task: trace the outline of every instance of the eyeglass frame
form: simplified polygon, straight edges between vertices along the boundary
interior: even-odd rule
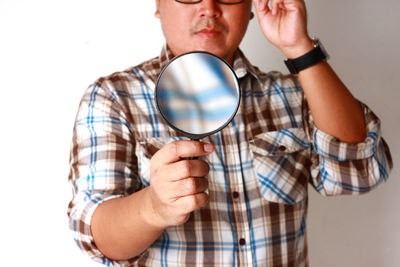
[[[245,1],[246,0],[239,0],[238,2],[232,3],[227,3],[222,1],[224,0],[216,0],[218,3],[228,5],[232,5],[239,4]],[[197,4],[203,1],[204,0],[199,0],[192,2],[186,2],[179,0],[174,0],[177,2],[183,4]]]

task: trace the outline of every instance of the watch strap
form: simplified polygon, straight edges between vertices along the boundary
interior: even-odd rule
[[[325,60],[327,57],[323,50],[322,50],[320,45],[316,42],[315,48],[302,56],[299,57],[295,59],[288,59],[284,61],[291,74],[298,74],[300,71],[310,67],[316,64],[321,61]]]

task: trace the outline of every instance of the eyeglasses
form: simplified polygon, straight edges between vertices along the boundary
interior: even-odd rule
[[[216,0],[218,3],[223,4],[232,5],[241,3],[245,0]],[[174,0],[177,2],[184,4],[196,4],[201,2],[203,0]]]

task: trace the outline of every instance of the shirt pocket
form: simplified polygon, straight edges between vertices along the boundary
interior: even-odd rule
[[[271,202],[293,205],[299,202],[305,198],[307,193],[308,180],[310,176],[309,170],[311,165],[310,150],[311,145],[303,129],[297,128],[291,128],[282,130],[267,132],[256,136],[251,140],[249,144],[254,157],[255,169],[260,191],[264,198]]]

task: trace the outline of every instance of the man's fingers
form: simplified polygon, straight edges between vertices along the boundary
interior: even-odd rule
[[[280,10],[289,10],[289,11],[301,8],[302,9],[304,9],[305,5],[305,4],[304,0],[271,0],[271,6],[272,12],[274,15]]]
[[[209,172],[209,165],[205,161],[201,160],[183,160],[167,165],[162,168],[163,176],[170,181],[175,181],[183,179],[190,177],[202,177],[206,176]]]
[[[270,3],[270,5],[272,13],[273,14],[275,15],[277,10],[278,4],[280,1],[281,0],[273,0],[269,1]]]
[[[208,154],[213,151],[213,145],[197,141],[176,141],[170,143],[166,145],[162,148],[152,157],[151,162],[152,169],[157,169],[161,166],[176,162],[183,158],[187,158],[203,156]]]
[[[187,158],[203,156],[211,153],[214,149],[212,145],[196,141],[177,141],[166,145],[153,155],[151,162],[151,174],[150,187],[154,193],[154,200],[161,216],[172,219],[172,225],[184,223],[187,218],[187,214],[207,204],[208,196],[204,191],[208,188],[208,182],[205,177],[209,171],[209,166],[205,161],[196,159],[190,160]]]
[[[207,193],[201,192],[203,193],[200,193],[183,197],[180,198],[176,200],[175,204],[176,208],[180,210],[183,214],[191,212],[207,205],[209,197]]]
[[[200,178],[191,177],[189,178],[184,179],[174,182],[172,187],[174,191],[176,193],[175,197],[178,198],[187,197],[185,196],[195,195],[199,193],[203,193],[208,187],[208,181],[207,179],[202,177]]]
[[[268,12],[270,11],[269,6],[268,4],[269,0],[253,0],[254,5],[255,5],[257,10],[260,11],[264,11]]]
[[[151,184],[161,188],[162,194],[165,201],[173,199],[174,200],[180,197],[198,193],[205,191],[208,186],[208,181],[205,177],[209,172],[209,166],[204,160],[184,160],[167,165],[157,170],[155,170],[151,179]]]
[[[208,180],[203,177],[191,177],[172,182],[164,183],[161,188],[161,194],[158,194],[158,197],[161,202],[167,205],[169,205],[176,201],[180,198],[205,192],[208,188]]]

